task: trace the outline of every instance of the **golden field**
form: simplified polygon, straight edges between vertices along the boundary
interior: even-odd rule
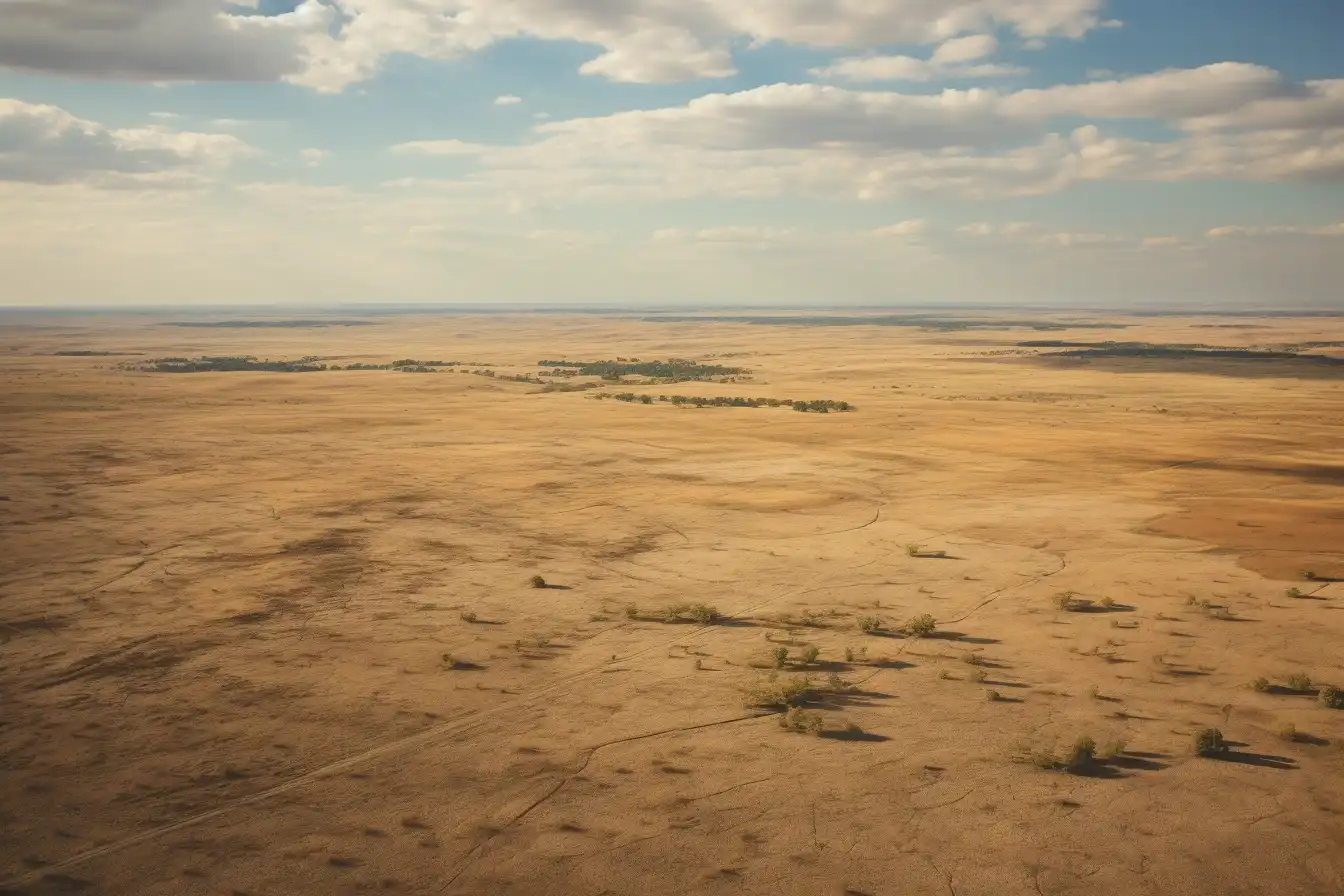
[[[1050,360],[1016,348],[1023,339],[1122,340],[1239,346],[1344,341],[1344,318],[1099,318],[1130,325],[1118,331],[652,322],[610,315],[397,315],[360,327],[189,329],[145,316],[8,316],[0,325],[0,889],[8,893],[189,894],[948,894],[952,896],[1344,893],[1344,713],[1315,699],[1314,686],[1344,679],[1344,373],[1246,361]],[[404,357],[465,360],[505,373],[536,373],[539,358],[704,358],[751,369],[749,381],[620,387],[637,393],[845,399],[854,413],[628,404],[458,371],[159,374],[117,368],[141,357],[231,355],[376,363]],[[781,713],[747,704],[785,647],[783,678],[811,675],[822,736],[784,730]],[[1095,739],[1098,760],[1074,774],[1021,761],[1024,755],[1063,754],[1082,736]],[[725,617],[710,625],[664,622],[666,606],[707,603]],[[1194,755],[1193,733],[1217,726],[1232,748],[1219,759]],[[932,636],[908,637],[899,628],[922,613],[937,620]],[[126,352],[125,356],[55,357],[68,350]]]

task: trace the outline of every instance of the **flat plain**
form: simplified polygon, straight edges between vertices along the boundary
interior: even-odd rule
[[[0,336],[0,891],[29,894],[799,894],[1009,896],[1344,893],[1344,711],[1326,705],[1321,688],[1344,680],[1344,367],[1284,358],[1064,356],[1026,340],[1279,347],[1344,358],[1344,317],[1089,317],[1126,328],[1096,331],[1055,315],[1049,331],[966,312],[967,327],[644,319],[631,315],[384,315],[365,326],[178,327],[147,316],[7,316]],[[686,359],[749,370],[732,379],[546,391],[539,359]],[[383,365],[402,357],[465,361],[424,375],[384,370],[164,373],[132,369],[146,358],[229,355]],[[845,400],[848,413],[672,404],[670,395]],[[1211,758],[1194,754],[1195,732],[1220,729],[1228,748]],[[1097,745],[1093,762],[1047,769],[1086,736]],[[794,713],[760,695],[807,678]],[[651,395],[651,404],[597,398],[599,390]],[[917,638],[908,623],[926,613],[937,627]]]

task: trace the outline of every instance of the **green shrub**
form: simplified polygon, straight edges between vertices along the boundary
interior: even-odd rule
[[[1227,743],[1221,731],[1216,728],[1206,728],[1194,733],[1194,751],[1196,755],[1203,757],[1213,757],[1223,755],[1228,751]]]
[[[1267,678],[1262,676],[1255,679],[1251,684],[1251,688],[1256,692],[1263,693],[1270,691],[1271,687],[1271,683]]]
[[[639,609],[637,605],[633,603],[630,603],[625,606],[624,611],[627,618],[633,620],[638,618],[639,614]]]
[[[780,727],[793,732],[820,735],[824,730],[824,721],[819,713],[811,712],[793,706],[779,716]]]
[[[871,634],[880,631],[882,627],[882,620],[875,616],[862,616],[857,619],[857,626],[863,632]]]
[[[1123,738],[1117,738],[1108,742],[1102,751],[1103,758],[1113,759],[1121,756],[1125,753],[1127,746],[1127,741]]]
[[[920,638],[925,637],[933,633],[936,629],[936,622],[933,616],[929,614],[921,614],[910,620],[904,627],[904,632],[911,637]]]
[[[1340,689],[1333,685],[1324,685],[1317,691],[1317,699],[1321,706],[1332,709],[1340,709],[1344,708],[1344,693],[1341,693]]]
[[[986,681],[988,677],[987,672],[983,669],[974,669],[970,675],[970,680],[977,683],[982,683]]]
[[[1100,599],[1099,604],[1102,608],[1110,609],[1115,607],[1116,603],[1113,598],[1108,596]]]
[[[997,702],[1003,699],[999,691],[990,689],[985,692],[987,701],[990,702]]]
[[[820,652],[820,648],[815,645],[808,645],[801,650],[800,655],[801,662],[805,665],[810,665],[816,662]]]
[[[832,672],[827,676],[827,690],[833,693],[844,693],[854,689],[854,685],[844,679],[836,673]]]
[[[530,586],[535,589],[543,589],[547,587],[547,582],[541,575],[533,575],[529,581]]]
[[[912,557],[918,557],[921,552],[921,546],[914,543],[909,543],[905,548],[907,556]]]
[[[1081,736],[1074,744],[1064,758],[1063,763],[1067,770],[1076,772],[1088,770],[1094,763],[1096,751],[1095,741],[1090,736]]]
[[[772,649],[771,654],[775,668],[781,669],[788,663],[789,649],[783,645]]]
[[[813,682],[810,676],[791,676],[782,678],[773,671],[769,676],[757,680],[747,688],[747,704],[754,707],[778,709],[782,710],[804,703],[813,696],[815,691]]]
[[[977,653],[971,652],[966,652],[962,658],[963,662],[972,666],[983,666],[986,661],[982,656]]]
[[[1307,692],[1312,690],[1313,684],[1312,679],[1307,675],[1303,673],[1297,673],[1287,678],[1287,686],[1293,690],[1300,692]]]
[[[1052,602],[1060,611],[1069,611],[1073,609],[1075,605],[1076,599],[1074,592],[1070,591],[1064,591],[1053,596]]]
[[[844,654],[846,663],[866,662],[867,658],[867,653],[866,648],[862,647],[858,648],[846,647]]]
[[[460,614],[460,619],[465,622],[470,624],[479,621],[476,613],[472,611],[465,611]]]
[[[1282,723],[1276,730],[1276,734],[1280,739],[1290,742],[1295,742],[1298,737],[1297,729],[1293,723]]]
[[[668,607],[663,614],[664,620],[669,623],[692,622],[703,625],[713,624],[722,617],[717,609],[709,605],[701,603],[679,603]]]
[[[1299,598],[1303,596],[1303,592],[1297,587],[1289,587],[1285,593],[1288,598]]]

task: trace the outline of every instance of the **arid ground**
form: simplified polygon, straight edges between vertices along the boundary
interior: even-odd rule
[[[645,320],[602,315],[374,316],[371,326],[182,328],[144,316],[61,317],[8,314],[0,324],[0,884],[4,893],[183,894],[950,894],[954,896],[1328,895],[1344,892],[1344,711],[1326,706],[1319,689],[1344,678],[1344,372],[1293,360],[1044,357],[1018,342],[1044,339],[1256,346],[1344,343],[1344,317],[1100,317],[1127,330],[923,327]],[[618,402],[501,377],[538,371],[538,359],[690,358],[751,369],[737,381],[602,387],[639,393],[844,400],[851,413]],[[164,373],[122,369],[150,357],[237,355],[383,364],[399,358],[453,359],[500,373],[371,371]],[[747,696],[770,678],[779,648],[788,650],[775,684],[811,676],[797,733]],[[1097,759],[1073,771],[1040,767],[1091,736]],[[664,620],[675,604],[707,604],[722,616],[710,625]],[[1212,759],[1194,755],[1194,732],[1218,727],[1231,749]],[[922,639],[901,629],[923,613],[938,627]]]

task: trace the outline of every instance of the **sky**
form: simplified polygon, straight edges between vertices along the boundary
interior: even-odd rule
[[[1344,3],[1339,0],[222,0],[0,0],[0,305],[37,306],[403,303],[565,305],[923,305],[943,303],[1126,308],[1344,309]]]

